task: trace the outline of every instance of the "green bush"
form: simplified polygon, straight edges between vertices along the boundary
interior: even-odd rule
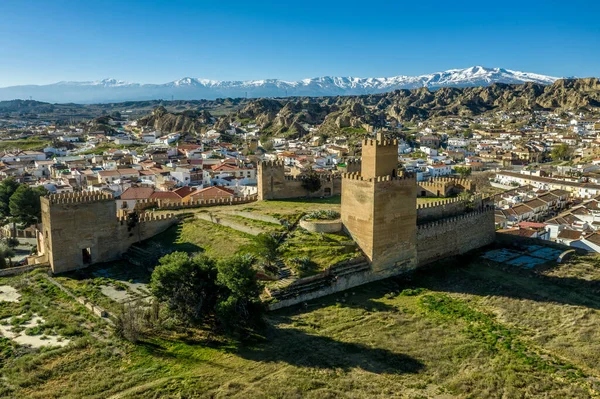
[[[302,220],[334,220],[340,218],[340,213],[336,211],[332,210],[318,210],[320,211],[315,211],[307,213],[307,214],[302,217]]]

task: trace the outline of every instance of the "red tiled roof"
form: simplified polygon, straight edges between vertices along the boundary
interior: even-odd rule
[[[546,224],[542,223],[530,222],[521,222],[517,225],[520,227],[525,228],[542,228],[546,227]]]
[[[151,199],[164,199],[180,201],[182,199],[175,192],[169,191],[156,191],[152,194]]]
[[[150,198],[155,189],[147,187],[130,187],[121,194],[120,199],[125,200],[129,200],[146,199]]]

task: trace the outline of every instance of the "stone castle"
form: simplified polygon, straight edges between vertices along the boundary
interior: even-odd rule
[[[495,236],[493,205],[480,197],[473,199],[455,199],[417,206],[416,200],[419,187],[414,176],[398,172],[397,140],[386,140],[379,134],[377,139],[364,140],[362,144],[362,158],[359,171],[348,172],[341,175],[341,221],[344,230],[358,245],[367,259],[368,267],[350,264],[346,267],[335,266],[320,275],[298,280],[287,288],[271,295],[277,301],[271,305],[271,310],[284,307],[406,272],[441,259],[462,254],[493,243]],[[466,180],[459,183],[469,190],[475,190]],[[443,185],[449,184],[454,186],[455,182],[439,181]]]
[[[117,217],[116,203],[112,195],[90,192],[57,194],[41,198],[42,218],[43,231],[38,234],[38,257],[40,262],[48,262],[55,274],[84,268],[92,264],[120,259],[131,245],[160,233],[178,221],[175,217],[165,215],[155,216],[148,213],[140,215],[138,221],[132,223],[125,217]]]

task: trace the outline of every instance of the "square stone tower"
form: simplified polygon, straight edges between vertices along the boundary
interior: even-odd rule
[[[281,197],[286,190],[286,183],[284,167],[284,163],[280,161],[263,161],[258,163],[257,178],[258,200],[273,200]]]
[[[347,173],[343,175],[342,185],[341,214],[343,226],[371,261],[373,273],[382,278],[401,273],[417,266],[416,237],[417,230],[416,223],[416,181],[414,177],[405,176],[398,173],[398,140],[386,140],[379,134],[375,140],[371,139],[364,140],[362,144],[362,159],[361,172]]]

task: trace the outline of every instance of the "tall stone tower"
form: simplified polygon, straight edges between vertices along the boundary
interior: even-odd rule
[[[258,200],[272,200],[280,197],[281,193],[285,192],[286,181],[285,176],[284,163],[281,161],[262,161],[258,163],[257,174],[257,178]]]
[[[346,230],[371,261],[373,273],[382,278],[397,274],[413,268],[417,266],[416,223],[416,178],[402,175],[398,173],[398,140],[386,140],[379,133],[376,139],[364,140],[362,144],[362,155],[361,172],[343,174],[341,206],[342,221]]]

